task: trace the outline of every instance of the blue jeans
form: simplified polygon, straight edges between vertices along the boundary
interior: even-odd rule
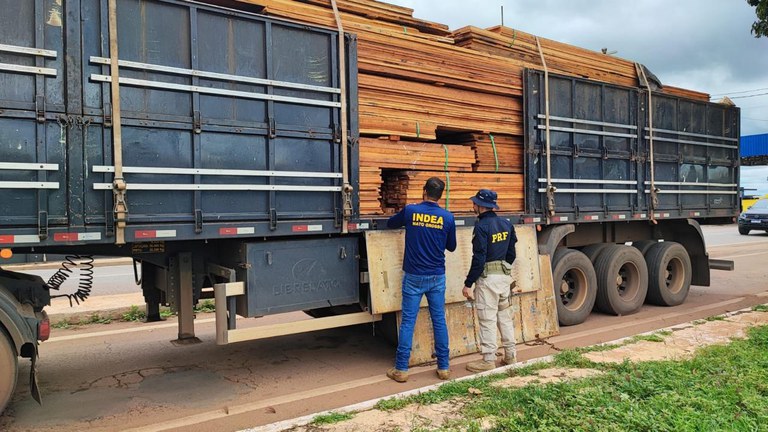
[[[432,322],[435,344],[435,351],[439,369],[449,369],[449,341],[445,315],[445,301],[446,279],[445,275],[416,275],[405,273],[402,282],[402,315],[395,366],[398,370],[407,371],[412,347],[412,338],[422,296],[426,295]]]

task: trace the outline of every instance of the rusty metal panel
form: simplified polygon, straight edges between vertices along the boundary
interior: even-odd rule
[[[404,231],[400,230],[366,231],[372,309],[374,314],[400,311],[402,298],[401,293],[402,267],[404,244]],[[515,228],[518,238],[516,247],[517,257],[512,269],[512,274],[515,281],[514,293],[524,293],[539,290],[539,267],[535,227],[518,224]],[[465,301],[461,293],[463,283],[470,266],[472,254],[472,227],[459,227],[457,231],[457,249],[454,253],[446,252],[446,304]],[[421,307],[427,306],[426,299],[422,299]]]

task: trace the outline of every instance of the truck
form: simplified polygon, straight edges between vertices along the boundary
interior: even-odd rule
[[[193,2],[177,0],[0,0],[0,47],[0,246],[5,257],[12,253],[62,254],[68,258],[51,279],[0,269],[0,411],[8,404],[17,383],[19,357],[31,360],[31,394],[40,401],[37,377],[38,345],[51,335],[45,308],[55,295],[75,302],[86,301],[92,287],[93,255],[131,257],[140,270],[148,320],[159,320],[161,304],[178,311],[178,342],[195,343],[193,306],[202,298],[215,297],[217,343],[224,344],[354,324],[398,322],[402,231],[386,229],[385,216],[359,212],[360,179],[357,39],[353,33],[265,16],[229,1]],[[738,214],[739,108],[666,94],[645,81],[632,88],[526,68],[523,78],[524,212],[500,212],[518,227],[520,271],[519,292],[536,291],[547,328],[526,328],[530,338],[556,334],[558,325],[581,324],[594,309],[617,316],[634,313],[645,301],[665,306],[684,303],[691,285],[709,286],[711,268],[728,269],[729,263],[709,259],[699,223],[732,222]],[[299,325],[238,330],[238,317],[249,318],[303,310],[314,318]],[[450,256],[449,275],[459,281],[469,262],[467,251],[474,215],[456,214],[461,253]],[[59,288],[68,276],[78,280],[77,292],[65,294]],[[459,292],[448,293],[449,303],[464,301]]]

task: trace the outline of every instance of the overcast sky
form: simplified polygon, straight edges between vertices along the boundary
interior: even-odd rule
[[[744,0],[477,0],[385,0],[391,3],[413,8],[415,17],[446,24],[453,30],[468,25],[484,28],[500,24],[503,4],[505,25],[543,37],[598,51],[602,48],[617,52],[617,56],[644,64],[665,84],[711,93],[715,100],[726,93],[742,109],[741,135],[768,133],[768,38],[755,39],[749,31],[755,19],[754,9]]]

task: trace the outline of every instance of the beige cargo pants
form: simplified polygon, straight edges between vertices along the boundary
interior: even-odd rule
[[[485,277],[481,277],[476,281],[475,302],[480,329],[479,333],[480,337],[481,352],[485,361],[495,361],[497,349],[497,325],[501,335],[502,346],[505,350],[505,358],[514,357],[516,353],[513,320],[510,305],[510,287],[512,280],[512,276],[501,274],[490,274]]]

